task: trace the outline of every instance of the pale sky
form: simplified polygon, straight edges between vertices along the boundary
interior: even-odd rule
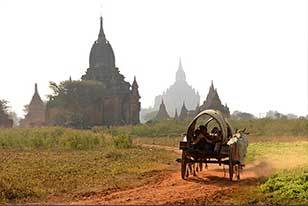
[[[51,92],[48,86],[49,81],[59,82],[69,78],[80,79],[88,67],[89,53],[93,42],[98,38],[100,13],[103,13],[105,34],[114,49],[117,66],[128,82],[132,82],[136,74],[141,96],[141,104],[143,108],[154,106],[154,97],[160,94],[174,82],[180,56],[189,84],[199,91],[203,103],[212,79],[223,103],[227,103],[231,111],[238,110],[252,113],[256,115],[272,110],[277,110],[282,113],[293,113],[297,115],[307,115],[308,104],[307,99],[307,5],[306,0],[182,0],[25,0],[0,0],[0,99],[7,99],[12,109],[22,116],[23,105],[28,104],[33,94],[35,81],[38,83],[39,92],[44,101]]]

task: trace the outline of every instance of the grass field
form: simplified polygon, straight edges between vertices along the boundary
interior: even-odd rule
[[[166,169],[172,155],[168,154],[166,151],[160,150],[151,151],[147,149],[138,147],[127,149],[109,149],[89,151],[53,151],[37,150],[33,151],[13,150],[1,150],[0,157],[7,157],[1,162],[0,169],[0,200],[3,202],[17,202],[42,200],[52,196],[62,196],[62,198],[67,200],[79,194],[120,189],[141,185],[150,180],[145,178],[147,174],[152,172]]]
[[[179,155],[169,151],[156,149],[142,148],[137,144],[152,144],[172,146],[177,147],[182,135],[185,131],[188,122],[164,121],[130,127],[97,127],[90,130],[79,130],[59,128],[19,129],[0,129],[0,203],[57,201],[64,202],[85,197],[91,194],[108,192],[142,185],[156,180],[157,175],[151,173],[158,173],[175,168],[175,159]],[[268,172],[272,175],[267,178],[261,178],[257,183],[246,188],[242,191],[235,193],[238,202],[251,203],[294,203],[307,201],[307,184],[308,152],[308,125],[307,120],[276,120],[260,119],[262,120],[238,121],[233,122],[234,127],[242,128],[246,127],[251,134],[249,139],[250,143],[246,159],[247,163],[260,162],[267,165],[270,171],[260,170],[260,172]]]
[[[280,203],[284,204],[291,203],[308,203],[308,187],[307,183],[308,177],[308,141],[301,140],[297,141],[292,141],[292,138],[289,142],[285,141],[283,142],[275,141],[257,142],[249,145],[246,161],[247,163],[256,162],[260,165],[263,165],[259,168],[256,168],[256,173],[261,176],[269,176],[265,178],[262,177],[253,185],[247,187],[233,194],[234,201],[241,203],[257,203],[272,204]]]
[[[261,137],[263,136],[268,137],[278,136],[307,137],[308,135],[308,120],[304,119],[296,119],[292,120],[284,119],[273,119],[263,118],[265,119],[241,120],[231,120],[230,122],[234,129],[238,128],[239,129],[247,128],[252,136]],[[104,127],[98,127],[95,129],[109,133],[123,133],[128,134],[135,137],[169,137],[180,136],[186,132],[189,121],[163,120],[165,121],[153,122],[134,126],[112,127],[108,128]]]
[[[176,155],[164,150],[152,149],[147,149],[134,145],[129,137],[119,135],[111,136],[107,134],[90,131],[86,131],[58,128],[43,128],[41,129],[18,129],[0,130],[0,164],[0,202],[4,203],[11,202],[35,202],[54,198],[63,200],[65,202],[77,197],[98,192],[111,191],[138,186],[153,181],[151,173],[166,170],[176,157]]]

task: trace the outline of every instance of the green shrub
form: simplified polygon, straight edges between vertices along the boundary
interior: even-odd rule
[[[308,200],[308,168],[301,168],[299,169],[289,170],[285,170],[274,175],[268,178],[266,182],[260,186],[260,188],[263,193],[267,193],[273,195],[274,198],[279,200],[288,199],[297,199]]]
[[[294,119],[290,120],[286,119],[276,119],[262,118],[264,119],[242,120],[231,120],[231,123],[234,129],[237,128],[247,128],[251,135],[258,136],[307,136],[308,132],[308,120],[304,119]]]
[[[8,148],[31,149],[63,149],[84,150],[98,148],[106,145],[105,140],[105,133],[96,133],[90,130],[79,130],[66,128],[54,127],[48,128],[28,128],[0,129],[0,148]]]
[[[240,120],[229,120],[234,129],[239,128],[237,129],[247,128],[251,135],[256,136],[307,136],[308,132],[308,120],[302,119],[296,119],[292,120],[284,119],[274,119],[262,118],[264,119]],[[170,120],[163,120],[161,121],[153,121],[143,124],[136,125],[132,126],[104,127],[96,127],[92,129],[95,132],[102,132],[110,134],[116,136],[120,134],[124,134],[137,137],[169,137],[180,136],[187,132],[187,128],[191,120],[182,121]]]
[[[130,136],[126,135],[121,135],[113,137],[113,144],[116,148],[123,149],[132,148],[133,146],[132,138]]]

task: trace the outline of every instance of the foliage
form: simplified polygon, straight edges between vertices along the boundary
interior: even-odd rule
[[[50,87],[53,91],[53,95],[49,95],[49,100],[47,104],[47,120],[49,124],[77,128],[89,128],[93,126],[98,121],[93,121],[93,117],[101,112],[99,106],[102,101],[103,96],[105,91],[105,86],[101,82],[95,81],[63,81],[58,86],[55,82],[50,82]]]
[[[25,104],[27,105],[24,105],[23,112],[26,114],[30,113],[29,112],[29,104]]]
[[[238,119],[236,120],[245,119],[255,119],[255,116],[252,114],[246,112],[234,111],[231,116],[232,119]]]
[[[146,113],[143,117],[145,122],[150,121],[155,118],[158,112],[159,111],[153,111]]]
[[[306,119],[276,119],[262,118],[264,119],[244,120],[231,120],[231,124],[232,124],[234,128],[247,128],[251,135],[256,136],[307,136],[308,132],[308,120]]]
[[[97,127],[93,128],[93,130],[98,131],[102,131],[115,135],[120,134],[124,134],[135,137],[160,137],[173,136],[177,136],[181,135],[186,132],[186,128],[188,124],[189,123],[185,121],[165,120],[161,120],[163,121],[153,121],[142,124],[131,126],[106,127]]]
[[[243,185],[242,189],[234,193],[233,195],[237,202],[244,203],[267,203],[265,204],[274,203],[301,203],[305,202],[308,203],[308,198],[307,181],[304,182],[308,175],[308,141],[293,141],[289,138],[289,142],[273,141],[260,142],[249,144],[246,161],[250,166],[244,169],[243,173],[250,170],[259,178],[254,185],[247,186]],[[266,180],[263,178],[269,176]]]
[[[7,109],[9,108],[8,105],[8,101],[6,100],[1,100],[0,98],[0,113],[7,113]]]
[[[13,122],[13,127],[15,127],[19,125],[20,118],[18,117],[16,112],[12,111],[9,111],[8,114],[9,120],[10,118]]]
[[[8,101],[4,100],[0,100],[0,126],[3,126],[1,125],[6,124],[12,120],[9,120],[8,111],[9,106],[8,105]]]
[[[268,196],[270,195],[276,201],[284,201],[297,200],[299,202],[303,200],[308,200],[308,168],[297,168],[299,169],[288,170],[284,170],[268,178],[266,182],[260,186],[260,190]]]
[[[122,149],[120,148],[125,149],[130,148],[134,145],[133,144],[132,138],[126,135],[119,135],[121,136],[117,136],[113,137],[114,146],[117,148]]]
[[[232,125],[234,130],[237,129],[246,128],[250,135],[259,137],[264,136],[303,136],[307,136],[308,132],[308,119],[273,119],[265,118],[263,119],[239,120],[230,120],[231,125]],[[133,126],[111,127],[112,128],[101,127],[105,131],[112,130],[113,132],[120,131],[133,136],[142,137],[161,137],[182,136],[182,134],[186,133],[190,121],[164,120],[160,121],[151,121],[147,123]]]
[[[187,127],[188,123],[187,121],[166,120],[161,120],[163,121],[152,121],[145,124],[140,125],[136,125],[136,126],[132,128],[131,134],[135,136],[139,136],[140,137],[145,136],[149,137],[166,136],[176,136],[181,135],[186,132]]]
[[[58,149],[81,150],[86,150],[98,148],[102,147],[106,145],[105,141],[106,135],[102,133],[95,133],[89,130],[78,130],[66,128],[55,127],[53,128],[26,128],[4,129],[0,129],[0,149],[6,148],[25,149]]]

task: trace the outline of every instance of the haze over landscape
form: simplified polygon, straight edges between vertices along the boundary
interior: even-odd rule
[[[221,0],[217,1],[203,0],[146,0],[64,0],[0,0],[0,204],[46,204],[67,205],[96,204],[167,204],[308,204],[308,0]]]
[[[253,113],[257,116],[270,110],[277,110],[282,113],[293,113],[297,115],[307,115],[307,2],[303,0],[299,1],[203,1],[199,0],[192,3],[188,1],[144,1],[140,0],[124,1],[119,0],[91,1],[61,0],[49,1],[30,0],[26,1],[10,0],[0,0],[0,19],[1,31],[0,40],[1,70],[0,83],[1,99],[7,99],[12,109],[22,116],[23,105],[28,104],[33,94],[34,82],[38,83],[39,91],[43,99],[52,92],[48,87],[48,81],[59,82],[70,78],[79,79],[84,74],[89,65],[89,51],[98,34],[100,13],[103,17],[105,33],[115,52],[116,64],[121,73],[125,75],[127,81],[132,82],[135,74],[138,81],[142,108],[153,106],[155,96],[160,94],[174,82],[175,73],[178,68],[178,61],[181,56],[188,83],[199,91],[202,103],[205,98],[212,79],[217,87],[222,102],[227,103],[231,111],[239,110]]]

